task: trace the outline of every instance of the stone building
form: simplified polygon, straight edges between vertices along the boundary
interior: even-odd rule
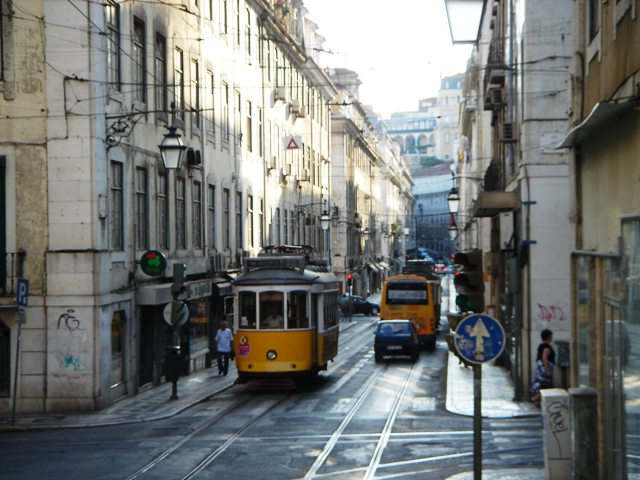
[[[318,221],[330,201],[330,103],[338,93],[305,45],[313,45],[315,32],[305,24],[302,2],[275,1],[147,2],[32,0],[22,1],[2,0],[2,68],[0,84],[4,128],[0,129],[0,166],[3,196],[2,211],[3,288],[0,313],[0,410],[8,411],[15,393],[19,411],[96,410],[162,381],[166,347],[178,343],[184,356],[183,374],[210,366],[213,351],[212,336],[224,316],[223,299],[230,292],[229,281],[247,256],[269,243],[311,243],[322,257],[329,258],[329,242]],[[171,286],[175,264],[186,265],[185,299],[189,313],[185,325],[173,331],[164,309],[172,299]],[[29,298],[25,313],[17,385],[12,384],[19,315],[14,302],[18,276],[29,280]],[[187,151],[180,169],[169,169],[162,163],[159,147],[168,132],[178,134]],[[153,272],[142,268],[151,257],[155,263],[166,258],[166,268]]]

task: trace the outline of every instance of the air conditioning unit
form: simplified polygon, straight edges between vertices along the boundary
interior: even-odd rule
[[[301,101],[302,100],[297,99],[293,99],[291,103],[291,113],[295,114],[297,117],[301,118],[305,116],[305,113],[304,106]]]
[[[517,141],[517,122],[503,122],[498,125],[499,130],[498,135],[499,142],[506,143],[513,143]]]
[[[227,257],[225,253],[214,253],[210,255],[211,267],[214,272],[221,272],[226,271],[227,261]]]
[[[502,68],[492,68],[489,72],[489,82],[487,83],[503,86],[505,85],[506,71]]]
[[[286,102],[287,100],[287,91],[286,87],[276,87],[275,94],[276,101],[280,100]]]
[[[289,163],[288,163],[284,165],[283,171],[284,175],[291,175],[292,171],[292,165]]]
[[[275,169],[277,166],[277,158],[274,154],[274,156],[272,156],[269,163],[268,164],[268,169],[271,170]]]

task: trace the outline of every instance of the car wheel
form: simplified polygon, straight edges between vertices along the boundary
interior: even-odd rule
[[[379,309],[377,307],[373,307],[371,310],[371,315],[378,315],[379,313]]]
[[[417,362],[419,358],[419,354],[418,353],[414,353],[411,357],[411,359],[413,363]]]
[[[375,363],[380,363],[382,360],[382,355],[378,354],[375,354]]]

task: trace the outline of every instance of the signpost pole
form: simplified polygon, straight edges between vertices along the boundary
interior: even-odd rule
[[[12,416],[11,425],[15,425],[16,404],[18,393],[18,377],[19,365],[20,353],[21,331],[23,321],[21,317],[17,322],[18,324],[16,350],[15,370],[14,375],[14,392],[12,406]],[[25,307],[20,307],[19,317],[25,316],[23,308]]]
[[[486,315],[474,314],[463,319],[456,327],[453,343],[460,358],[469,363],[473,364],[474,386],[474,480],[482,480],[482,475],[482,364],[496,358],[502,353],[505,343],[505,333],[503,328],[497,320]]]
[[[482,395],[482,364],[473,364],[474,382],[474,480],[482,480],[482,415],[481,411]]]

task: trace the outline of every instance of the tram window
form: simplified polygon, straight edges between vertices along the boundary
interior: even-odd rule
[[[260,295],[260,311],[261,321],[260,328],[274,329],[284,328],[283,304],[284,296],[283,292],[262,292]]]
[[[288,310],[288,328],[293,329],[298,329],[309,328],[308,304],[308,293],[305,291],[294,291],[289,293]]]
[[[244,329],[251,328],[256,329],[256,297],[255,292],[241,292],[239,295],[239,305],[240,319],[239,326]]]

